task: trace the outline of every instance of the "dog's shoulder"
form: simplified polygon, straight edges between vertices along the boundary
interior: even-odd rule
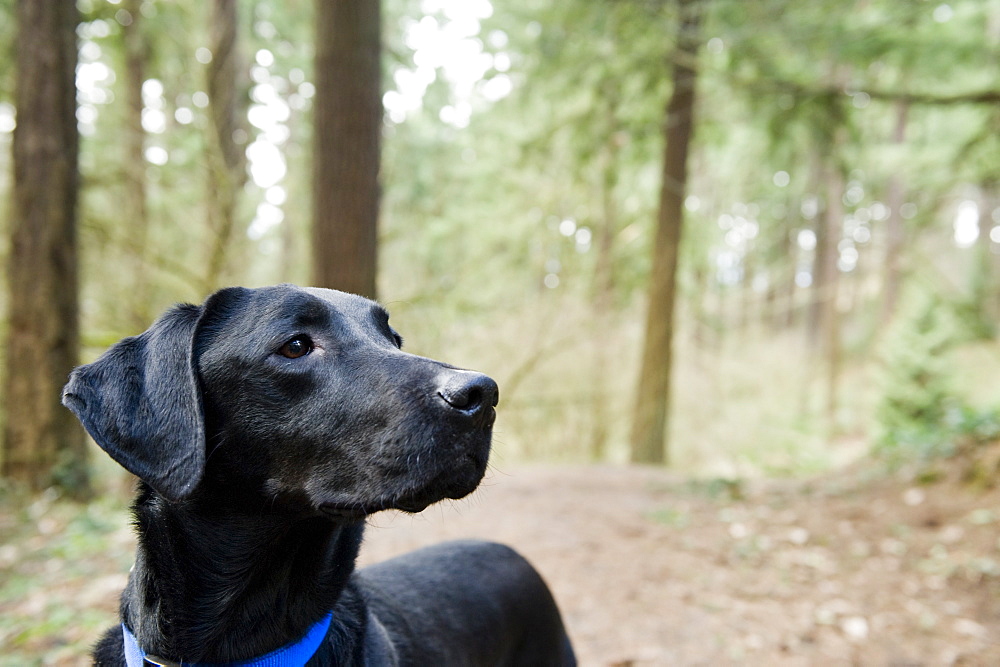
[[[124,646],[121,626],[113,626],[107,630],[99,641],[95,644],[92,655],[94,664],[99,667],[120,667],[126,665],[126,660],[124,652]]]
[[[345,588],[333,608],[333,620],[322,647],[308,664],[311,667],[315,665],[338,665],[362,667],[368,665],[389,666],[397,664],[394,649],[385,631],[369,611],[365,599],[352,580]]]

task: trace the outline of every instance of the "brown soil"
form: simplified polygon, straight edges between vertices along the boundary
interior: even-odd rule
[[[372,518],[361,557],[365,564],[444,539],[477,537],[509,543],[530,559],[547,579],[559,603],[582,666],[751,664],[755,665],[1000,665],[1000,491],[974,492],[952,481],[925,486],[859,470],[809,482],[695,483],[658,469],[560,466],[493,469],[480,490],[464,501],[439,504],[416,516],[387,512]],[[0,666],[31,664],[85,665],[86,646],[115,621],[116,600],[132,557],[132,535],[123,512],[48,502],[43,497],[19,513],[0,514],[0,611]]]
[[[555,592],[581,665],[854,664],[923,665],[1000,665],[1000,493],[974,493],[952,484],[918,486],[880,477],[863,482],[861,473],[809,483],[694,484],[657,470],[601,467],[552,467],[495,471],[473,498],[435,507],[419,515],[386,514],[372,519],[362,558],[367,563],[447,538],[478,537],[512,544],[536,565]]]

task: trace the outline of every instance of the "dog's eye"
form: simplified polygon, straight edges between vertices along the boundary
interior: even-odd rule
[[[307,336],[301,335],[293,338],[287,342],[278,350],[278,354],[287,358],[292,359],[303,357],[312,351],[313,347],[312,340]]]

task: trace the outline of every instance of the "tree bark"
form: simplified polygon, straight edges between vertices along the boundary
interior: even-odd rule
[[[820,194],[826,186],[828,176],[824,158],[828,153],[830,144],[828,143],[814,149],[811,158],[811,190],[816,193],[819,210],[812,221],[815,243],[811,271],[812,281],[809,288],[808,314],[806,332],[810,351],[821,354],[826,298],[831,288],[825,283],[831,274],[827,266],[831,259],[830,245],[834,242],[830,239],[826,211],[828,203]]]
[[[125,243],[132,276],[127,295],[130,324],[137,331],[148,326],[151,316],[149,308],[149,280],[146,263],[146,249],[149,225],[145,151],[146,134],[142,124],[142,114],[144,107],[142,92],[148,55],[148,46],[142,30],[141,0],[127,0],[123,7],[131,15],[131,21],[122,27],[125,59],[125,83],[127,107],[125,129],[125,222],[126,234]]]
[[[991,184],[982,185],[981,196],[977,204],[979,220],[979,234],[973,248],[969,249],[972,255],[968,268],[969,285],[968,289],[969,299],[967,318],[967,332],[978,339],[995,339],[997,334],[997,301],[998,289],[996,277],[998,258],[992,250],[993,242],[990,238],[992,222],[990,217],[996,200]]]
[[[237,0],[214,0],[211,37],[212,59],[208,69],[208,89],[213,130],[209,151],[210,209],[210,227],[213,233],[204,280],[205,292],[218,288],[235,235],[238,195],[246,180],[244,145],[236,140],[236,132],[241,129],[242,105],[240,95],[240,60],[237,39]]]
[[[661,464],[667,463],[667,434],[678,256],[681,239],[689,146],[693,130],[696,76],[694,66],[699,41],[700,11],[698,0],[678,0],[679,16],[676,48],[673,60],[673,90],[666,109],[664,129],[666,139],[657,225],[653,248],[653,258],[648,308],[631,440],[631,459],[635,462]]]
[[[881,320],[883,325],[887,325],[895,314],[901,289],[902,275],[901,259],[905,241],[905,226],[901,211],[904,200],[904,188],[900,174],[894,173],[889,178],[886,195],[889,214],[886,231],[886,245],[884,261],[884,281]],[[896,102],[896,122],[893,133],[892,141],[894,145],[899,146],[905,143],[905,137],[909,107],[906,102]]]
[[[79,17],[74,3],[61,0],[21,0],[16,7],[20,36],[17,51],[17,123],[13,138],[14,183],[9,266],[9,329],[6,349],[4,449],[2,459],[2,475],[39,489],[55,484],[80,497],[90,493],[83,432],[71,413],[60,405],[61,388],[78,359],[79,346],[76,235],[79,137],[77,127],[75,73],[77,61],[76,29]]]
[[[844,177],[840,166],[834,162],[829,165],[829,172],[827,176],[827,200],[821,223],[826,229],[827,243],[824,250],[828,257],[823,264],[824,273],[820,295],[822,310],[820,336],[826,360],[827,378],[827,391],[826,416],[831,427],[835,426],[838,401],[838,390],[841,361],[840,346],[840,317],[838,304],[840,292],[839,245],[843,232],[844,206],[843,202],[844,190]],[[839,150],[839,140],[835,145],[835,150]]]
[[[312,281],[314,285],[336,289],[376,298],[377,224],[379,208],[379,163],[382,120],[380,55],[381,51],[380,1],[344,2],[316,1],[316,31],[314,122],[312,258]]]
[[[615,290],[614,255],[614,241],[617,234],[618,214],[616,195],[618,179],[620,145],[622,140],[617,131],[610,131],[603,152],[600,190],[601,216],[597,232],[597,257],[595,266],[593,308],[594,321],[599,331],[610,332],[614,325],[614,296]],[[609,400],[610,370],[613,364],[611,347],[598,337],[594,351],[594,391],[591,407],[593,426],[591,433],[590,458],[596,462],[606,459],[610,425],[608,405]],[[610,128],[615,126],[614,109],[606,109]],[[615,96],[606,99],[618,99],[616,89]]]

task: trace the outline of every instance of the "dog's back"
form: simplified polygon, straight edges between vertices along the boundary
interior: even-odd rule
[[[391,637],[401,665],[576,665],[557,606],[544,582],[532,566],[514,550],[501,544],[479,541],[457,541],[427,547],[360,570],[354,578],[372,613],[385,627]]]

